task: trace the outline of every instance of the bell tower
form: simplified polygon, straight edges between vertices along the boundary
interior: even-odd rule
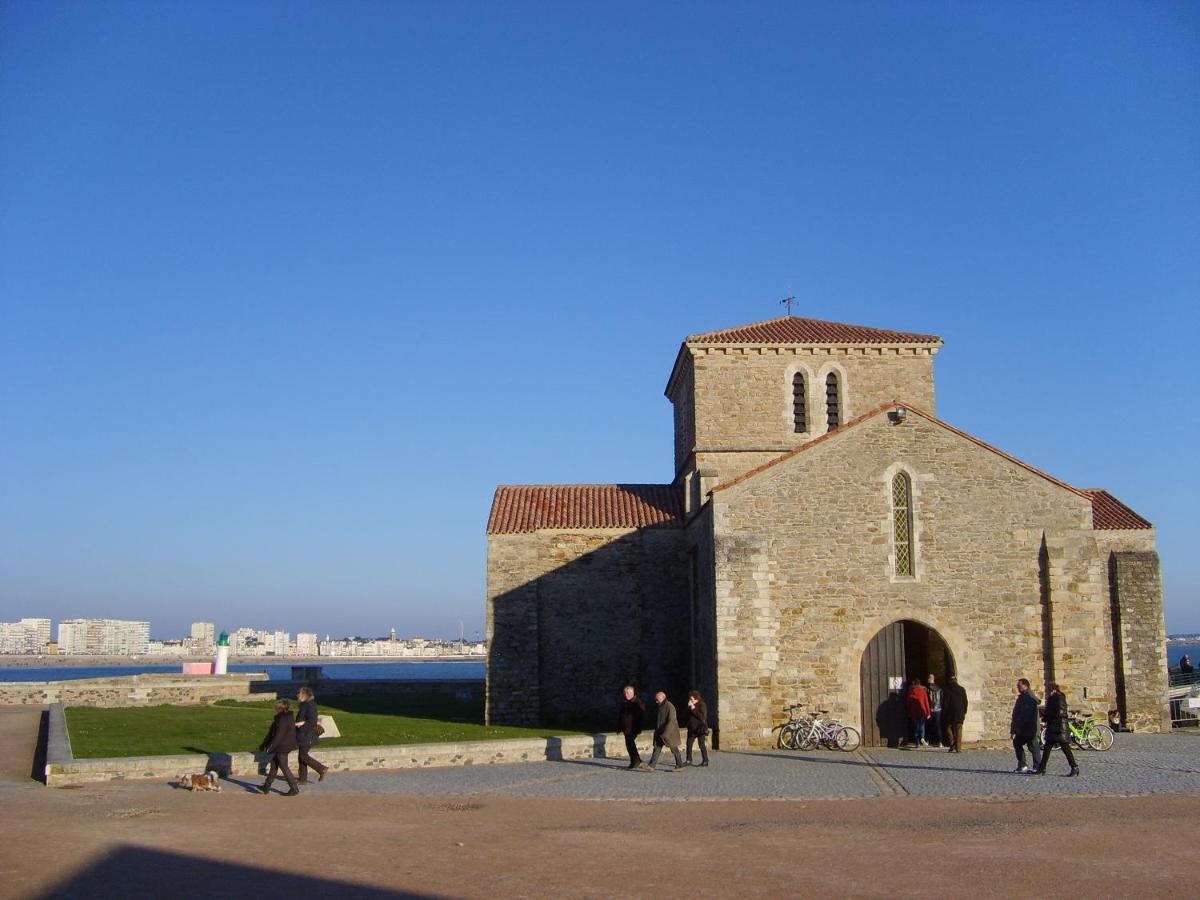
[[[825,434],[881,404],[901,400],[935,413],[933,358],[944,343],[938,336],[857,326],[789,315],[743,326],[688,336],[680,348],[665,393],[674,406],[675,481],[684,492],[685,513],[698,509],[711,488]]]

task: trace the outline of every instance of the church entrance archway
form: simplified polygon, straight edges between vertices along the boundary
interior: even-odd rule
[[[860,667],[860,680],[862,695],[862,732],[864,745],[897,747],[907,732],[907,717],[905,709],[904,694],[911,679],[918,678],[924,683],[929,674],[934,674],[939,685],[945,685],[947,676],[956,672],[953,655],[948,644],[936,630],[916,621],[900,620],[885,626],[870,641],[863,654]]]

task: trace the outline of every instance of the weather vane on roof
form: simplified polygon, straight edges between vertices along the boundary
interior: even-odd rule
[[[788,316],[792,316],[792,307],[796,300],[795,296],[790,296],[780,301],[780,304],[786,307]]]

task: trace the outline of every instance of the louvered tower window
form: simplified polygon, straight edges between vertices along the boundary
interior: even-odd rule
[[[840,394],[838,377],[836,373],[830,372],[826,378],[826,401],[828,430],[832,430],[840,425]]]
[[[895,574],[901,576],[913,576],[912,531],[912,502],[911,481],[906,473],[900,472],[895,475],[892,481],[892,494],[895,556]]]
[[[803,433],[808,431],[807,422],[806,399],[805,382],[803,373],[797,372],[793,377],[793,409],[794,429],[795,433]]]

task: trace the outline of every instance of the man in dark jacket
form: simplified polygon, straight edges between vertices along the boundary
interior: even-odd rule
[[[632,769],[642,768],[643,764],[636,745],[636,740],[642,729],[642,724],[645,713],[645,705],[636,695],[635,689],[631,686],[625,686],[624,691],[624,697],[619,714],[618,730],[624,737],[628,756],[630,761],[627,768]]]
[[[1042,751],[1039,735],[1038,699],[1032,690],[1028,679],[1022,678],[1017,681],[1017,697],[1013,708],[1010,727],[1010,733],[1017,760],[1016,773],[1029,774],[1031,770],[1026,766],[1025,753],[1025,745],[1029,747],[1033,763],[1033,769],[1037,769],[1041,765]]]
[[[956,675],[950,674],[943,693],[942,704],[942,722],[947,733],[947,739],[950,745],[949,752],[955,753],[961,752],[962,734],[962,727],[968,708],[968,700],[966,690],[958,684]]]
[[[1080,771],[1070,746],[1069,713],[1065,696],[1056,683],[1050,682],[1047,686],[1047,695],[1045,707],[1041,714],[1046,724],[1046,733],[1044,742],[1042,759],[1036,770],[1036,775],[1044,775],[1051,750],[1056,746],[1060,746],[1070,767],[1069,776],[1078,776]]]
[[[664,692],[660,691],[655,694],[658,711],[654,736],[654,747],[651,759],[649,763],[649,769],[654,770],[660,757],[663,745],[669,747],[674,757],[675,767],[676,772],[683,770],[683,761],[679,746],[679,728],[676,710],[672,703],[668,700]]]

